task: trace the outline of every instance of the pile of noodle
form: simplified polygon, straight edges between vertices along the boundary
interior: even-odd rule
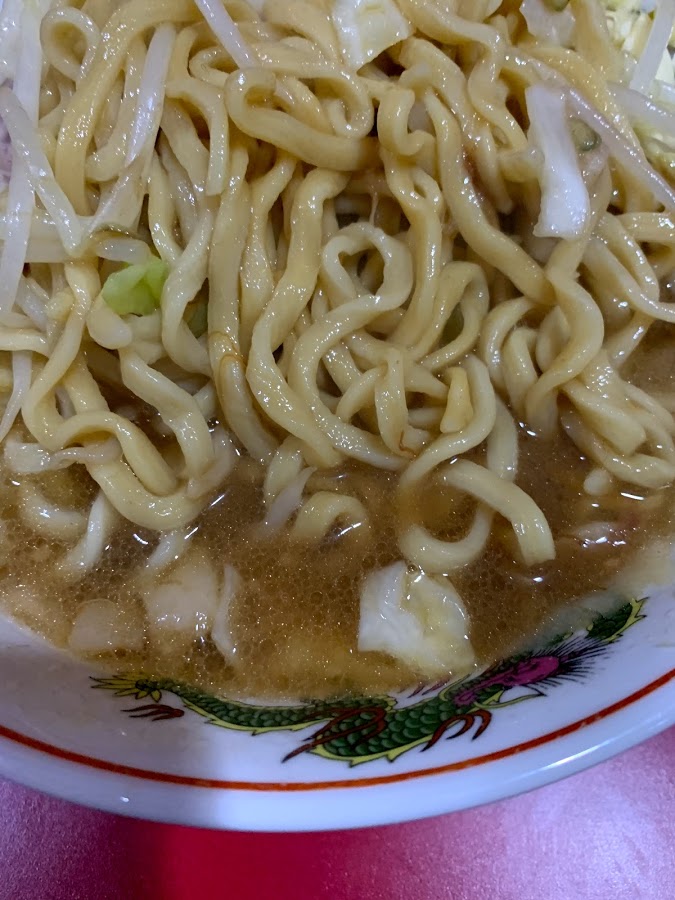
[[[593,483],[620,482],[642,491],[662,489],[675,481],[675,395],[649,394],[626,378],[627,364],[655,323],[675,323],[669,280],[675,267],[675,193],[663,135],[675,133],[674,91],[657,78],[663,22],[637,63],[612,41],[601,3],[574,0],[557,13],[543,0],[400,0],[380,4],[397,26],[383,45],[364,50],[348,3],[325,0],[125,0],[4,0],[0,52],[0,435],[5,467],[20,481],[24,522],[64,545],[60,566],[74,578],[94,569],[123,519],[159,534],[149,562],[159,570],[179,556],[192,523],[242,465],[260,479],[267,513],[257,528],[318,544],[338,528],[357,538],[374,525],[364,499],[321,487],[320,475],[352,462],[396,474],[396,503],[412,510],[418,487],[433,478],[474,504],[469,528],[459,540],[442,540],[413,515],[399,531],[397,583],[415,571],[451,598],[453,573],[483,556],[497,517],[510,523],[523,564],[531,567],[556,557],[556,544],[545,515],[518,482],[521,427],[545,439],[562,430],[591,463]],[[82,466],[97,487],[85,512],[53,504],[40,488],[45,472]],[[664,140],[644,140],[647,125]]]

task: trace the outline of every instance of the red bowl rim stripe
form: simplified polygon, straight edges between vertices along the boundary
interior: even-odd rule
[[[626,697],[595,713],[549,733],[501,750],[457,762],[424,769],[368,778],[346,779],[300,783],[290,782],[256,782],[200,778],[172,773],[157,772],[91,757],[41,741],[0,725],[0,737],[64,761],[119,775],[168,784],[211,789],[263,792],[292,792],[370,787],[402,782],[418,778],[460,771],[511,757],[546,744],[596,723],[644,698],[675,679],[675,668]]]

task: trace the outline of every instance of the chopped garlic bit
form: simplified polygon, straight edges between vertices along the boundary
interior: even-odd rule
[[[418,569],[411,571],[405,562],[401,561],[369,574],[362,585],[358,644],[359,650],[384,652],[403,662],[421,674],[432,676],[448,673],[463,674],[471,668],[475,661],[474,652],[467,633],[468,625],[467,615],[459,596],[447,578],[427,576]]]
[[[344,62],[348,67],[358,70],[390,47],[410,36],[413,32],[413,28],[409,21],[404,17],[393,0],[335,0],[332,16]]]

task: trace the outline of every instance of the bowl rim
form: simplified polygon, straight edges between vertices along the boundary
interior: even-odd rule
[[[293,783],[259,782],[221,782],[147,770],[89,757],[65,747],[56,747],[0,725],[0,774],[34,789],[104,811],[161,822],[219,829],[273,832],[318,831],[391,824],[462,810],[522,793],[566,777],[618,754],[675,724],[675,668],[612,704],[538,737],[480,756],[414,771],[356,779]],[[358,803],[353,803],[355,789],[361,792]]]

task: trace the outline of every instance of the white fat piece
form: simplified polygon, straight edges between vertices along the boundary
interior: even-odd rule
[[[135,615],[127,608],[122,608],[108,599],[95,599],[82,605],[77,614],[69,638],[69,646],[74,652],[85,654],[97,654],[121,650],[138,651],[142,649],[144,642],[144,630],[140,615]]]
[[[218,579],[214,568],[205,561],[194,557],[178,566],[158,583],[154,581],[143,588],[142,595],[148,619],[148,626],[154,639],[167,641],[182,640],[186,643],[209,633],[219,601]]]
[[[445,673],[464,674],[475,664],[475,655],[468,634],[468,618],[458,593],[447,579],[431,577],[416,569],[411,571],[405,562],[400,561],[369,574],[364,580],[361,593],[358,645],[359,651],[379,651],[394,657],[421,674],[435,676]]]

